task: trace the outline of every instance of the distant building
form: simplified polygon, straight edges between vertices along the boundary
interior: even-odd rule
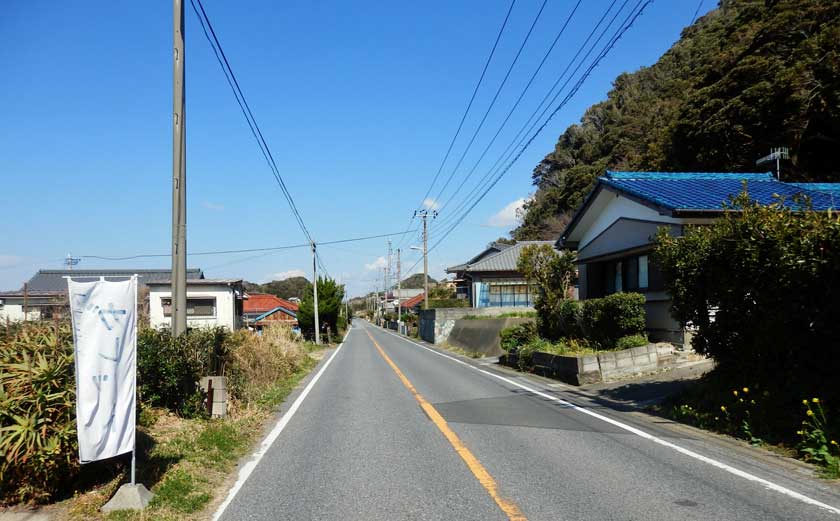
[[[470,306],[476,308],[487,307],[532,307],[536,293],[535,287],[527,282],[517,267],[520,254],[525,246],[542,244],[553,245],[553,241],[521,241],[514,244],[493,243],[465,263],[447,268],[446,272],[454,275],[454,282],[456,286],[456,297],[469,300]]]
[[[75,280],[94,280],[102,277],[110,281],[125,280],[133,275],[138,275],[138,285],[141,290],[151,283],[170,279],[171,270],[163,269],[105,269],[101,270],[89,269],[64,270],[39,270],[20,290],[0,292],[0,322],[12,321],[50,319],[65,316],[67,308],[67,281],[65,277],[71,277]],[[201,269],[187,269],[187,279],[203,279],[204,275]],[[139,305],[144,306],[148,304],[140,301]]]
[[[267,325],[274,323],[280,323],[295,327],[298,325],[297,314],[299,307],[297,303],[266,293],[248,293],[244,301],[243,308],[244,310],[243,317],[245,325],[256,330],[260,330]]]
[[[241,318],[243,314],[245,294],[242,279],[192,279],[187,281],[187,327],[192,328],[223,326],[230,330],[238,329],[241,325]],[[151,327],[158,328],[171,327],[171,281],[149,282],[149,319]]]

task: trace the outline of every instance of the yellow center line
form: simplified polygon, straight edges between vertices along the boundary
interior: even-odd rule
[[[369,331],[365,331],[380,354],[396,374],[404,385],[412,394],[429,418],[442,433],[465,463],[469,469],[499,507],[511,521],[528,521],[516,504],[501,497],[499,493],[499,487],[495,480],[480,462],[464,444],[436,409],[418,392],[410,381],[379,345]]]

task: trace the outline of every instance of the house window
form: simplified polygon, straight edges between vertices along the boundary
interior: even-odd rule
[[[623,262],[619,261],[615,263],[614,272],[614,284],[615,292],[623,292]]]
[[[643,255],[638,258],[638,287],[642,289],[648,289],[648,255]]]
[[[203,297],[201,298],[188,298],[186,313],[188,317],[215,317],[216,313],[216,297]],[[164,316],[168,317],[171,316],[171,298],[161,298]]]

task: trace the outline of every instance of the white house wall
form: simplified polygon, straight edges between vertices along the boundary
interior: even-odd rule
[[[591,223],[585,230],[577,248],[580,250],[620,218],[653,221],[660,222],[664,224],[683,224],[685,220],[663,215],[651,208],[608,190],[602,190],[598,197],[603,208],[594,218]],[[595,209],[594,203],[589,212]]]
[[[5,303],[0,310],[0,322],[16,322],[23,321],[25,317],[24,315],[22,303]],[[39,320],[41,316],[40,310],[30,305],[26,317],[27,320]]]
[[[187,316],[187,326],[193,328],[223,326],[231,330],[236,329],[237,325],[235,298],[233,289],[227,286],[202,286],[201,288],[187,289],[187,298],[216,298],[216,317],[201,317]],[[150,292],[150,325],[155,328],[162,328],[171,326],[171,318],[164,315],[162,303],[162,299],[171,298],[171,291],[167,289],[151,287]]]

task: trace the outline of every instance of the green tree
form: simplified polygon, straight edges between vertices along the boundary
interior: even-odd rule
[[[546,244],[524,246],[520,255],[517,267],[527,280],[537,285],[538,293],[534,305],[537,312],[537,326],[541,336],[551,339],[558,339],[564,329],[560,319],[562,306],[568,297],[570,290],[576,279],[575,255],[568,253],[560,253],[551,246]]]
[[[346,289],[331,278],[318,277],[318,284],[319,323],[323,331],[328,327],[331,332],[335,334],[343,316],[343,301]],[[305,294],[300,304],[297,316],[300,328],[306,338],[314,338],[314,297],[313,292]]]

